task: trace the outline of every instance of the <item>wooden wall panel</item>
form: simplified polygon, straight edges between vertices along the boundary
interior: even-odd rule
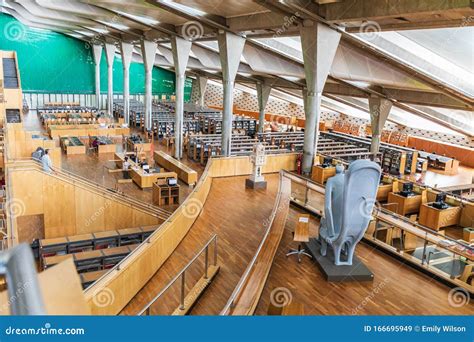
[[[45,229],[45,237],[48,238],[62,237],[76,234],[75,192],[74,185],[62,181],[56,178],[44,175],[43,180],[44,223]],[[38,174],[42,175],[41,173],[37,172]]]
[[[89,233],[103,231],[105,227],[106,199],[80,187],[76,187],[75,191],[76,219],[76,233],[79,234]]]
[[[43,202],[43,178],[40,173],[33,171],[23,171],[20,173],[11,173],[11,182],[16,186],[12,186],[13,194],[12,206],[15,206],[14,210],[20,215],[35,215],[44,213]]]
[[[105,225],[104,230],[112,230],[133,227],[133,210],[130,206],[113,201],[107,199],[105,202],[106,211],[105,218]]]

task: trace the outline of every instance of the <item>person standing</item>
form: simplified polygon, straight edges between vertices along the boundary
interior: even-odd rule
[[[52,173],[52,163],[51,159],[49,155],[49,150],[45,150],[45,152],[41,159],[42,166],[43,170],[44,171],[48,173]]]
[[[128,157],[125,157],[124,160],[122,167],[123,171],[123,178],[126,179],[130,179],[129,171],[130,167],[130,162],[128,161]]]

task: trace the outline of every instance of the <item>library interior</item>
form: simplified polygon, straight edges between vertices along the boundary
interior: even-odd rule
[[[94,1],[0,0],[0,315],[474,315],[474,267],[474,6],[471,0],[394,1],[358,0],[252,0]]]

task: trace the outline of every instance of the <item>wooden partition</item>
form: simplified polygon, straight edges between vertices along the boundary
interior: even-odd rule
[[[462,165],[470,167],[474,167],[474,148],[446,143],[432,140],[425,138],[410,136],[408,142],[408,146],[414,148],[418,150],[423,150],[427,152],[433,152],[440,155],[445,155],[448,157],[453,158],[459,161]]]
[[[37,166],[9,168],[9,184],[11,185],[13,198],[16,204],[18,204],[17,217],[32,215],[44,215],[44,238],[50,238],[61,237],[108,230],[113,230],[144,225],[154,225],[163,222],[166,217],[158,217],[154,211],[136,207],[124,200],[100,190],[57,174],[46,174]]]
[[[172,253],[191,228],[201,211],[206,201],[212,182],[212,177],[224,177],[250,174],[251,170],[249,157],[230,157],[228,158],[211,158],[208,163],[204,172],[195,188],[184,202],[149,238],[117,266],[85,291],[86,299],[91,309],[91,313],[95,315],[117,315],[123,308],[150,279]],[[295,169],[296,154],[270,155],[264,172],[278,172],[283,168]],[[97,299],[104,294],[113,294],[113,301],[108,305],[102,305]]]

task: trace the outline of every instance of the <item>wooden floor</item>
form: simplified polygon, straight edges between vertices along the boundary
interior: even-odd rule
[[[187,235],[173,254],[151,280],[123,311],[122,314],[135,314],[145,306],[147,302],[169,282],[206,242],[214,233],[218,235],[218,263],[221,267],[220,272],[193,309],[191,314],[208,315],[217,314],[221,311],[257,248],[260,241],[263,236],[265,220],[271,213],[278,185],[278,174],[266,176],[269,187],[265,190],[245,190],[245,177],[222,178],[214,179],[203,211]],[[179,285],[172,289],[175,294],[157,303],[152,312],[156,314],[168,314],[176,308]]]
[[[356,249],[356,254],[371,270],[375,274],[374,282],[358,283],[328,283],[314,262],[305,256],[299,265],[295,256],[285,257],[288,250],[297,246],[292,240],[292,235],[300,210],[292,207],[281,243],[271,270],[269,278],[256,311],[257,315],[266,315],[269,305],[272,291],[275,290],[274,295],[279,292],[275,288],[284,288],[288,290],[295,302],[304,303],[305,314],[312,315],[463,315],[474,314],[474,303],[469,304],[458,308],[450,305],[448,299],[450,288],[416,270],[400,261],[381,252],[361,242]],[[310,235],[316,236],[319,225],[318,220],[312,217],[310,225]]]

